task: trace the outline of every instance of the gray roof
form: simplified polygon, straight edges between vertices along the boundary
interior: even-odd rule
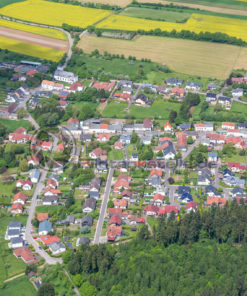
[[[97,191],[90,191],[89,193],[90,199],[91,197],[94,198],[99,199],[99,192]]]
[[[49,247],[52,252],[57,252],[60,248],[64,248],[66,249],[65,245],[61,242],[54,242],[50,244],[49,243]]]
[[[53,203],[58,201],[58,197],[56,196],[45,196],[45,198],[44,196],[42,200],[44,204],[44,202],[48,203],[46,202],[52,202]]]
[[[87,198],[83,204],[83,209],[88,208],[92,208],[90,209],[94,210],[96,206],[96,202],[95,198],[90,197],[88,200]]]
[[[17,244],[22,243],[23,245],[24,242],[22,237],[13,237],[15,238],[11,238],[11,244]]]
[[[65,223],[75,224],[74,223],[75,221],[75,217],[71,215],[70,215],[66,217]]]
[[[79,246],[83,244],[89,244],[90,243],[90,239],[87,237],[81,237],[77,239],[76,245]]]
[[[7,236],[19,236],[20,234],[20,229],[8,229],[7,232]]]
[[[54,74],[54,78],[56,76],[61,76],[66,78],[73,79],[77,78],[78,80],[78,76],[75,74],[74,73],[61,70],[56,70]]]
[[[43,220],[45,221],[39,223],[39,232],[45,231],[49,232],[52,231],[52,223],[46,220]]]
[[[92,226],[93,222],[93,220],[92,216],[88,215],[85,215],[81,220],[81,225],[86,226],[87,225],[88,226]]]
[[[14,228],[21,228],[22,226],[22,225],[20,221],[12,221],[10,222],[9,223],[8,227],[9,229]]]

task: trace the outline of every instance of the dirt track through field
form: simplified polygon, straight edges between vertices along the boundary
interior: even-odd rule
[[[139,0],[136,2],[145,3],[160,3],[164,5],[166,4],[170,4],[172,3],[174,5],[183,6],[197,9],[209,11],[217,13],[232,14],[234,15],[247,16],[247,11],[243,8],[242,10],[227,8],[211,6],[202,5],[189,3],[181,2],[166,1],[156,0]]]
[[[0,26],[0,36],[20,41],[50,48],[58,50],[65,51],[65,53],[68,49],[68,43],[65,41],[60,40],[35,34],[30,33],[22,31],[11,29],[4,27]]]

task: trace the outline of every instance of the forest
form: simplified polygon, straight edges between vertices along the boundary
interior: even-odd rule
[[[202,296],[221,295],[247,295],[247,248],[246,244],[247,234],[247,208],[243,201],[239,204],[232,202],[221,208],[214,206],[194,213],[186,214],[179,218],[172,215],[168,218],[159,218],[157,227],[153,228],[152,235],[145,224],[140,230],[135,240],[118,246],[105,245],[93,246],[82,246],[81,250],[74,254],[67,254],[64,261],[83,295],[88,296],[98,295],[103,296],[108,295],[112,296],[133,295],[151,296],[180,295],[198,295]]]

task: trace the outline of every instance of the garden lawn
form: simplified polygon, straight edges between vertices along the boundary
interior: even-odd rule
[[[13,120],[2,118],[0,118],[0,123],[1,123],[8,128],[8,132],[14,132],[17,128],[21,126],[22,127],[26,128],[27,130],[30,126],[30,125],[29,121],[25,120]]]
[[[19,278],[18,278],[7,283],[6,284],[5,288],[0,290],[1,296],[32,296],[36,295],[36,291],[34,287],[30,281],[29,280],[27,276],[23,276]]]
[[[108,153],[108,160],[123,160],[124,158],[124,152],[121,150],[114,150],[116,149],[112,150]]]
[[[12,192],[15,187],[16,183],[15,181],[9,184],[4,184],[0,179],[0,197],[11,197],[15,194]]]
[[[22,216],[14,217],[9,216],[11,217],[6,216],[0,217],[0,282],[15,275],[19,274],[25,271],[26,264],[21,260],[16,258],[13,254],[11,249],[8,248],[8,243],[9,241],[4,240],[6,229],[10,221],[21,221],[24,226],[26,224],[27,216],[21,215]],[[0,294],[2,296],[2,290],[1,289]],[[8,294],[10,295],[12,296],[12,294]]]

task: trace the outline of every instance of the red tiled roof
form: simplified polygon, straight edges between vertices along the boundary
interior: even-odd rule
[[[150,177],[154,175],[161,177],[162,175],[162,171],[161,170],[153,169],[150,173]]]
[[[235,127],[235,123],[231,122],[222,122],[222,126],[228,126]]]
[[[23,247],[19,248],[18,248],[14,250],[13,251],[14,255],[17,257],[21,257],[25,262],[32,263],[38,263],[38,262],[35,258],[31,250],[26,246]]]
[[[65,148],[65,144],[63,142],[61,143],[57,146],[57,151],[63,152]]]
[[[74,91],[78,90],[76,89],[83,86],[82,85],[82,84],[78,82],[77,83],[73,83],[70,87],[69,90]]]
[[[19,211],[23,212],[23,205],[22,204],[17,202],[18,203],[13,203],[10,209],[10,211],[21,210]]]
[[[178,137],[178,138],[177,142],[178,146],[187,146],[187,138],[185,134],[180,134]]]
[[[148,205],[144,207],[144,211],[145,211],[148,212],[146,211],[155,212],[157,214],[159,210],[159,207],[154,205]]]
[[[28,76],[32,76],[36,74],[37,73],[39,72],[36,70],[31,70],[27,72],[26,75]]]
[[[109,225],[113,224],[120,225],[122,224],[122,219],[119,215],[115,215],[113,216],[112,216],[109,222]]]
[[[109,208],[108,211],[109,215],[122,215],[122,211],[123,213],[122,209],[118,208]]]
[[[114,86],[115,82],[106,83],[102,82],[101,83],[97,82],[95,82],[93,86],[95,88],[99,90],[100,89],[104,89],[105,91],[109,91]]]
[[[21,134],[25,133],[27,130],[25,128],[21,127],[20,127],[16,129],[14,133]]]
[[[158,200],[162,200],[163,201],[164,200],[164,196],[158,193],[156,195],[155,193],[153,200],[154,198],[154,201]]]
[[[68,124],[74,122],[72,123],[76,123],[75,124],[79,122],[79,120],[78,119],[70,118],[67,122]]]
[[[116,237],[121,235],[122,231],[122,227],[120,226],[113,225],[109,225],[107,229],[107,238],[109,241],[113,241],[117,238]]]
[[[114,202],[114,206],[117,207],[126,207],[127,205],[127,201],[124,199],[116,199]]]
[[[46,236],[41,236],[40,238],[43,243],[43,244],[48,245],[54,242],[60,242],[60,239],[56,236],[44,235]]]
[[[207,199],[206,203],[208,204],[206,205],[211,205],[215,203],[216,204],[221,205],[225,205],[227,201],[225,198],[221,198],[216,196],[208,196]]]
[[[145,167],[146,164],[145,161],[136,161],[135,163],[135,167]]]
[[[187,210],[191,208],[195,209],[196,210],[198,206],[198,204],[196,202],[192,201],[190,203],[189,201],[186,205],[186,208]]]
[[[28,195],[21,192],[18,192],[18,193],[14,195],[14,197],[13,201],[20,199],[24,201],[24,202],[28,199]]]
[[[168,127],[168,128],[172,129],[172,127],[170,123],[168,122],[164,125],[164,129]]]
[[[43,222],[44,220],[48,220],[49,216],[48,213],[37,213],[37,219],[39,222]]]

